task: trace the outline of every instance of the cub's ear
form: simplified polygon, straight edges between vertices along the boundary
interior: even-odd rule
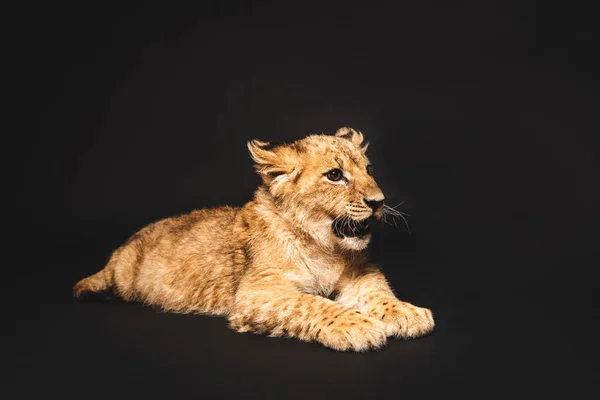
[[[343,127],[338,129],[334,136],[345,138],[349,140],[356,146],[361,148],[364,153],[366,151],[369,144],[368,142],[363,145],[364,137],[361,132],[356,130],[349,127]]]
[[[250,154],[256,164],[255,167],[258,173],[266,177],[267,176],[272,178],[285,172],[284,170],[283,161],[275,151],[276,144],[272,144],[268,142],[264,142],[254,139],[246,143],[247,144]]]
[[[257,165],[266,164],[271,164],[277,161],[277,155],[273,151],[273,146],[268,142],[264,142],[254,139],[247,143],[248,149],[252,158]]]

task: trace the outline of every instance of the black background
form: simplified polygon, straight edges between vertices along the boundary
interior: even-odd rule
[[[14,71],[9,77],[17,87],[13,102],[18,123],[4,151],[19,158],[5,170],[16,184],[16,201],[6,211],[5,227],[14,241],[5,252],[13,256],[4,269],[17,274],[2,283],[11,299],[6,313],[15,321],[5,340],[15,376],[9,380],[21,399],[57,393],[63,398],[195,398],[213,395],[248,397],[393,397],[430,398],[436,396],[527,397],[534,393],[599,393],[597,359],[598,281],[593,279],[599,217],[598,98],[598,28],[591,4],[536,2],[396,2],[385,5],[299,2],[199,2],[194,6],[87,3],[83,5],[35,5],[5,14],[13,23],[4,52]],[[143,225],[158,219],[218,204],[244,205],[259,183],[244,143],[250,139],[289,141],[309,133],[332,132],[343,125],[361,129],[371,143],[369,154],[388,203],[409,214],[410,234],[404,225],[378,227],[370,253],[383,267],[400,298],[433,309],[437,324],[434,335],[415,341],[392,340],[380,353],[344,354],[299,341],[238,334],[227,328],[225,318],[164,314],[138,305],[79,303],[71,299],[72,284],[101,268],[112,250]]]

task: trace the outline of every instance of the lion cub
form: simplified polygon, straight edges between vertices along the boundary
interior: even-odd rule
[[[293,337],[306,341],[316,341],[335,350],[366,351],[384,346],[387,336],[414,338],[433,331],[434,323],[431,311],[398,300],[378,267],[368,262],[365,250],[370,240],[369,219],[381,219],[384,209],[384,195],[372,177],[362,133],[350,128],[342,128],[333,135],[311,135],[290,144],[275,145],[254,140],[247,145],[263,182],[252,200],[240,208],[223,207],[193,211],[189,214],[152,223],[135,234],[121,247],[115,251],[103,270],[76,283],[73,295],[79,299],[107,290],[126,301],[135,301],[159,307],[165,311],[183,313],[203,313],[226,316],[236,331]]]

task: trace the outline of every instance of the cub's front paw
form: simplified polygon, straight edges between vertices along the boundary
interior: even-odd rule
[[[415,306],[409,303],[399,301],[395,299],[382,302],[377,308],[373,314],[380,318],[386,325],[386,331],[388,335],[404,338],[416,338],[427,334],[433,331],[435,325],[432,313],[429,309]]]
[[[316,336],[317,341],[326,346],[339,351],[364,351],[377,349],[385,345],[387,338],[385,324],[381,321],[356,311],[350,314],[330,321],[325,321]]]

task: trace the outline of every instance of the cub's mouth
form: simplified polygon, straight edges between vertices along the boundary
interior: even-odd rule
[[[360,221],[354,220],[348,217],[338,217],[333,220],[332,226],[332,230],[334,234],[338,237],[342,239],[345,237],[361,237],[365,236],[370,233],[369,218]]]

